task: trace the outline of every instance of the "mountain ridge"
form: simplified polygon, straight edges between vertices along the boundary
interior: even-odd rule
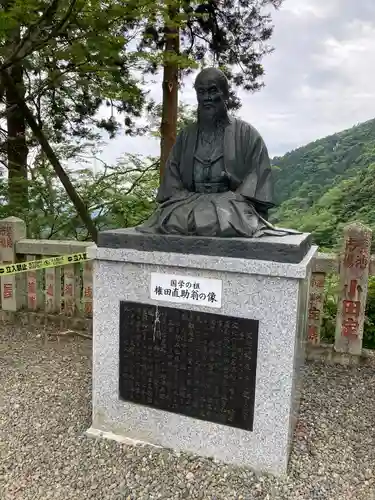
[[[316,243],[325,248],[334,248],[342,234],[343,225],[354,220],[361,221],[375,230],[375,118],[320,139],[282,155],[271,159],[274,175],[276,208],[271,211],[271,221],[278,225],[311,232]]]

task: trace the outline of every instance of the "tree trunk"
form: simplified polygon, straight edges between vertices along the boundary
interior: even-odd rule
[[[8,178],[9,211],[10,215],[24,218],[28,210],[28,196],[27,165],[28,149],[26,141],[26,121],[21,109],[17,104],[17,94],[23,98],[25,94],[25,87],[23,77],[23,70],[22,63],[18,63],[10,68],[9,73],[15,86],[10,87],[3,78],[3,86],[5,91],[7,130],[7,156]],[[14,41],[16,43],[19,41],[20,33],[18,28]]]
[[[15,102],[18,106],[30,128],[39,142],[43,150],[54,169],[76,209],[78,214],[81,218],[85,225],[94,242],[97,243],[97,230],[84,203],[76,191],[60,162],[49,143],[42,129],[38,124],[24,99],[24,97],[19,94],[10,74],[5,70],[2,76],[5,85],[12,90]]]
[[[163,176],[164,167],[176,139],[177,127],[178,97],[178,84],[179,68],[176,59],[179,53],[180,43],[178,26],[176,20],[176,16],[178,12],[178,8],[174,7],[169,7],[169,25],[166,24],[165,29],[166,40],[164,52],[164,57],[163,80],[162,86],[163,92],[161,130],[161,144],[160,167],[160,176]]]

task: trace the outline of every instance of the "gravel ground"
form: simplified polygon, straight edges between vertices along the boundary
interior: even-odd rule
[[[288,477],[277,479],[267,475],[258,476],[246,469],[228,466],[197,457],[144,447],[131,447],[112,442],[87,438],[83,433],[90,426],[90,341],[83,339],[50,340],[45,346],[41,337],[36,337],[24,328],[9,326],[0,326],[0,500],[82,500],[86,499],[107,500],[199,499],[232,500],[310,499],[331,500],[375,500],[375,478],[374,399],[375,373],[369,368],[349,368],[311,364],[305,370],[304,395]]]

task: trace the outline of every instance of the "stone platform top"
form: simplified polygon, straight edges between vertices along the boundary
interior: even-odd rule
[[[168,235],[156,235],[140,233],[133,228],[109,230],[99,232],[98,248],[129,249],[145,252],[167,252],[181,254],[188,254],[256,260],[270,261],[291,264],[299,264],[311,249],[311,235],[306,233],[275,237],[267,236],[255,239],[245,238],[226,238]]]

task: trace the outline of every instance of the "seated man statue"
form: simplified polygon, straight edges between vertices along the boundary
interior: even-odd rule
[[[219,69],[208,68],[201,71],[196,78],[195,87],[198,103],[198,120],[180,133],[168,159],[157,195],[158,208],[146,222],[137,228],[139,232],[164,234],[229,237],[244,237],[255,238],[265,234],[281,236],[295,231],[276,229],[267,221],[269,208],[273,206],[272,197],[272,180],[271,167],[267,149],[262,138],[255,128],[240,119],[229,116],[227,110],[227,103],[229,96],[229,84],[225,76]]]

